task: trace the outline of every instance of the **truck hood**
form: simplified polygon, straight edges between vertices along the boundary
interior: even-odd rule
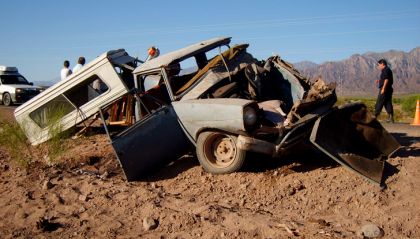
[[[19,88],[20,89],[42,89],[41,87],[29,85],[15,84],[11,84],[13,85],[2,85],[2,87],[3,89],[9,91],[13,91],[14,93],[14,90]]]

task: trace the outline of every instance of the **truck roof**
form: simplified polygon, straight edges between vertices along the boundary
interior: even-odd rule
[[[136,74],[169,65],[172,63],[181,61],[192,56],[196,55],[197,53],[207,51],[219,46],[229,44],[231,40],[231,37],[218,37],[220,38],[215,38],[200,42],[178,50],[165,54],[150,60],[142,64],[133,71],[133,74]]]

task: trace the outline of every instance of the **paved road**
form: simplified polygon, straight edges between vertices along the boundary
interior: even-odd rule
[[[8,106],[0,105],[0,120],[5,119],[3,120],[9,121],[14,120],[14,110],[15,110],[17,106]]]
[[[392,133],[403,133],[409,136],[414,137],[420,137],[420,126],[414,126],[410,124],[406,123],[395,123],[393,124],[381,122],[381,123],[386,130]]]

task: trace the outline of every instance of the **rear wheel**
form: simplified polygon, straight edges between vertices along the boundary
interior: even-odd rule
[[[238,171],[242,166],[245,160],[246,152],[240,149],[236,145],[237,137],[233,135],[217,132],[204,132],[199,135],[197,142],[197,155],[198,159],[204,170],[211,173],[218,174],[229,173]]]
[[[2,99],[4,105],[7,106],[8,106],[12,105],[12,101],[11,97],[9,93],[4,93],[3,97],[3,101]]]

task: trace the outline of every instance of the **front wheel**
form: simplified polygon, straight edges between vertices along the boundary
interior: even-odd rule
[[[233,135],[217,132],[203,132],[198,137],[196,150],[198,159],[205,171],[216,174],[221,174],[235,172],[239,170],[242,166],[244,162],[246,155],[246,151],[240,150],[236,145],[237,137]]]
[[[3,97],[3,101],[2,99],[4,105],[7,106],[8,106],[12,105],[12,101],[11,97],[9,93],[4,93]]]

